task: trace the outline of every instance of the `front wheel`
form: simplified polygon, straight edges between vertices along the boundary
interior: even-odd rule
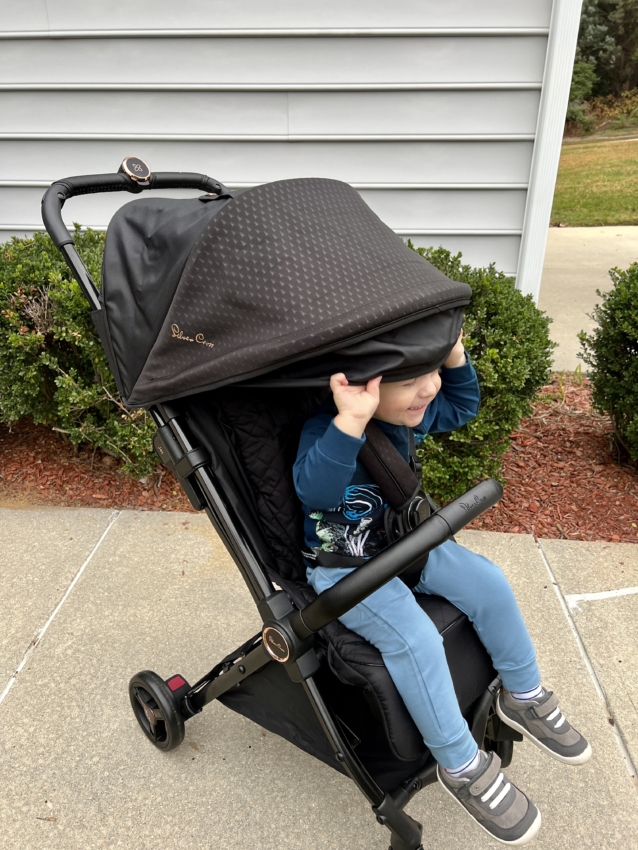
[[[185,732],[184,721],[172,692],[163,679],[152,671],[146,670],[133,676],[129,684],[129,695],[134,714],[144,734],[159,750],[168,751],[178,747],[183,741]]]

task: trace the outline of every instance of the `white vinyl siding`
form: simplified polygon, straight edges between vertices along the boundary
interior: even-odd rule
[[[383,0],[276,0],[184,0],[180,3],[170,0],[136,0],[135,4],[121,0],[100,0],[96,2],[81,0],[5,0],[3,7],[8,12],[3,17],[3,29],[14,31],[108,31],[127,30],[131,32],[146,30],[160,31],[203,30],[301,28],[335,29],[356,28],[458,28],[549,27],[552,0],[489,0],[479,3],[474,0],[447,0],[443,3],[430,0],[402,0],[393,4]]]
[[[349,181],[387,224],[418,245],[440,245],[463,252],[465,261],[482,265],[493,262],[509,275],[518,272],[522,236],[530,218],[528,199],[543,91],[548,40],[553,24],[551,0],[487,0],[479,5],[473,0],[405,0],[391,5],[383,0],[313,0],[142,0],[134,4],[116,0],[88,3],[84,0],[0,0],[0,240],[40,229],[39,202],[45,187],[54,180],[69,175],[114,171],[125,156],[139,155],[156,171],[199,171],[237,188],[289,177],[325,177]],[[131,195],[93,195],[71,200],[64,209],[65,222],[104,228],[115,210]],[[553,0],[572,7],[580,0]]]

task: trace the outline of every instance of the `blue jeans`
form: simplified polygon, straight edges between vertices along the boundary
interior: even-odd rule
[[[399,578],[395,578],[338,619],[346,626],[379,648],[389,673],[433,756],[444,767],[452,769],[471,759],[476,751],[476,744],[460,711],[443,647],[443,641],[434,624],[419,606],[412,592]],[[431,552],[414,592],[443,596],[466,614],[491,657],[506,689],[513,691],[525,691],[536,687],[541,682],[534,648],[511,588],[501,569],[485,557],[475,554],[453,541],[448,541]],[[352,568],[326,568],[318,566],[307,568],[307,579],[317,593],[324,591],[351,572]]]

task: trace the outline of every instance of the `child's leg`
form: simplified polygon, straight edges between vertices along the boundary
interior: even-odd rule
[[[432,551],[415,592],[439,595],[449,600],[467,615],[491,657],[506,689],[515,692],[529,691],[539,685],[540,677],[533,645],[512,590],[502,570],[489,560],[452,541],[448,541]]]
[[[419,606],[409,588],[400,579],[394,579],[338,619],[349,628],[365,638],[380,650],[389,673],[432,754],[443,767],[457,768],[472,759],[477,751],[477,746],[460,711],[444,651],[442,639],[433,623]],[[331,569],[318,567],[307,571],[309,582],[319,594],[349,573],[351,569]]]
[[[435,626],[418,605],[412,593],[400,579],[396,578],[339,618],[346,626],[364,637],[381,651],[385,665],[428,747],[439,763],[438,776],[444,788],[479,824],[483,829],[502,843],[520,846],[531,841],[541,826],[541,816],[534,804],[500,771],[500,761],[495,753],[480,752],[459,709],[441,639]],[[309,582],[319,594],[348,574],[351,569],[329,569],[318,567],[307,571]]]
[[[504,722],[521,732],[547,753],[563,762],[576,765],[586,762],[591,757],[591,748],[585,738],[567,722],[554,695],[540,687],[540,678],[533,646],[511,588],[500,568],[484,557],[474,554],[451,540],[429,553],[430,557],[415,591],[440,595],[448,599],[468,615],[501,676],[505,690],[498,697],[497,712]]]

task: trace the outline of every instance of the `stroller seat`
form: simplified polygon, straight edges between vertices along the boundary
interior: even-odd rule
[[[240,515],[247,519],[246,532],[258,547],[273,583],[285,589],[299,609],[316,599],[315,591],[307,584],[301,552],[303,544],[303,516],[292,478],[292,469],[303,423],[323,400],[326,392],[229,387],[174,402],[198,442],[224,463],[217,463],[216,474],[225,477],[224,493],[236,492]],[[356,748],[374,778],[385,791],[395,787],[416,765],[424,765],[430,755],[386,668],[379,650],[335,619],[321,630],[318,637],[330,672],[348,690],[331,684],[334,711],[362,743]],[[434,595],[416,594],[416,600],[441,633],[460,708],[467,714],[497,675],[487,654],[466,616],[450,602]],[[384,732],[383,755],[380,751],[379,723]],[[226,703],[233,708],[231,695]]]

